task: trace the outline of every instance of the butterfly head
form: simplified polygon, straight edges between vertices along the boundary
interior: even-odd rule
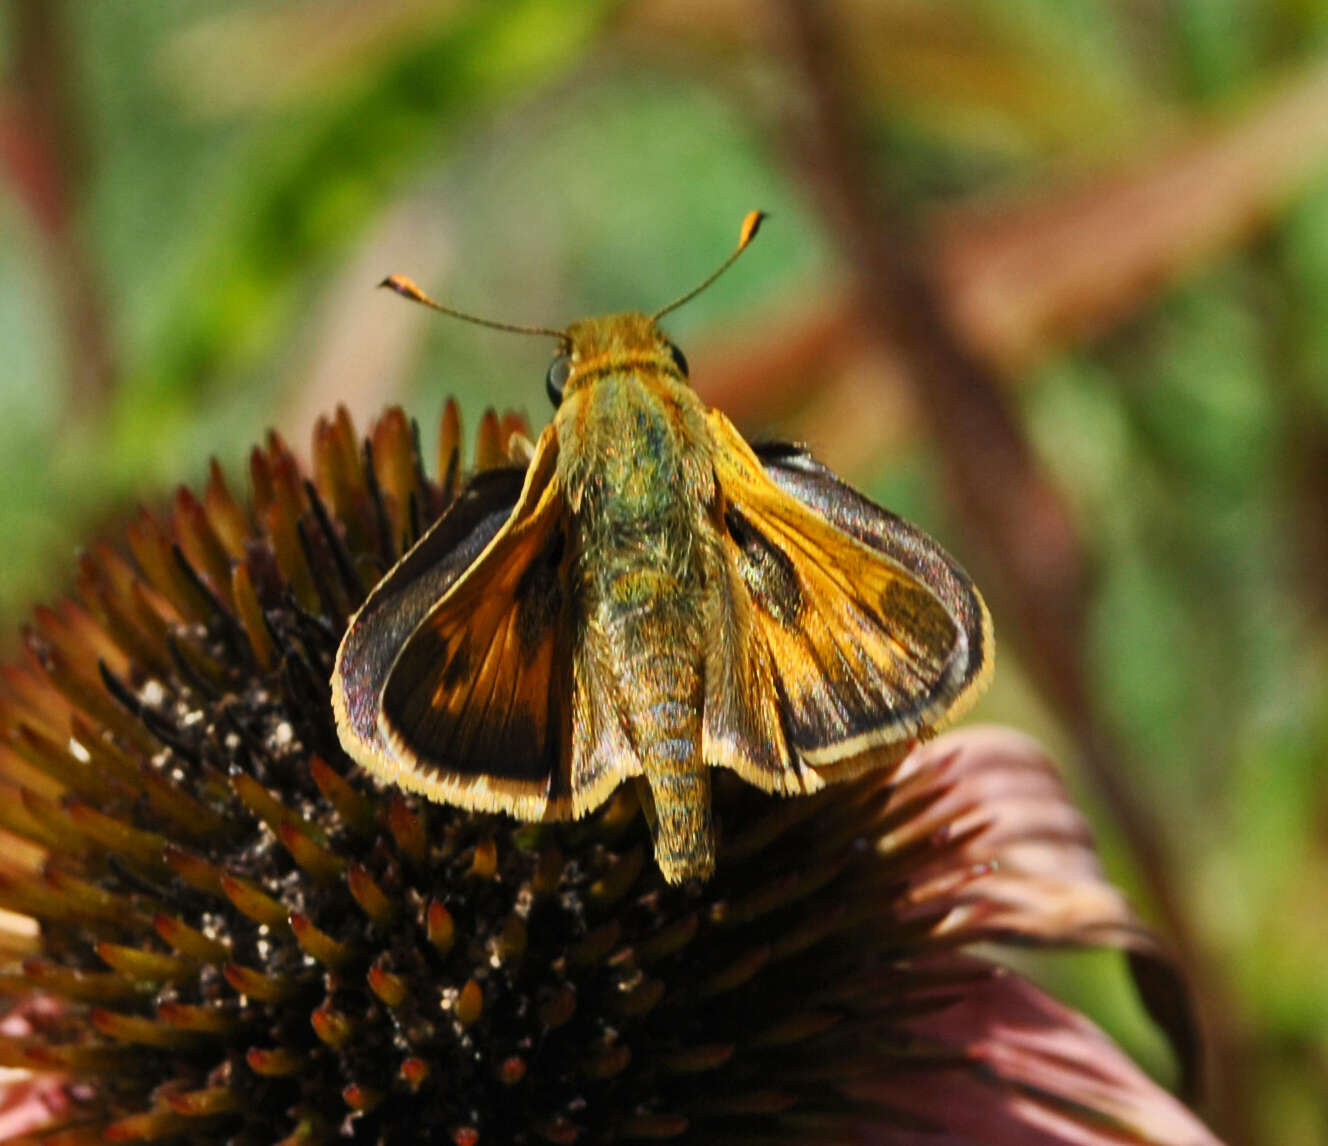
[[[638,373],[666,377],[685,385],[688,375],[688,363],[682,352],[662,331],[653,317],[636,312],[578,320],[569,327],[546,375],[546,390],[556,408],[567,395],[610,373]]]

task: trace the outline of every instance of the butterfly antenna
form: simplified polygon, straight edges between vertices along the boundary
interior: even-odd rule
[[[550,336],[565,342],[567,338],[566,332],[550,328],[507,323],[478,317],[438,303],[409,278],[401,275],[392,275],[381,281],[380,286],[392,290],[406,298],[439,312],[472,324],[512,333]]]
[[[732,265],[756,236],[761,224],[767,216],[764,211],[755,210],[748,213],[741,226],[738,245],[726,259],[707,277],[699,284],[652,315],[652,320],[657,320],[686,303],[706,289]]]

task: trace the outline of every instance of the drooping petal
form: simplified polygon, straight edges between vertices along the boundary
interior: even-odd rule
[[[1096,1026],[1012,972],[964,958],[940,956],[897,971],[900,977],[881,1004],[887,1021],[902,1043],[880,1071],[852,1080],[842,1088],[846,1096],[881,1107],[879,1122],[864,1117],[862,1141],[880,1146],[935,1146],[939,1143],[974,1146],[1215,1146],[1216,1139],[1181,1103],[1148,1078]]]
[[[1196,1029],[1179,968],[1103,873],[1088,825],[1070,801],[1054,764],[1035,741],[1006,727],[974,727],[945,734],[914,752],[900,766],[885,814],[888,821],[893,809],[920,809],[877,841],[881,852],[898,857],[909,886],[903,897],[904,911],[927,915],[945,914],[929,938],[946,937],[957,946],[980,942],[1111,947],[1127,952],[1144,1004],[1171,1040],[1188,1091],[1198,1071]]]

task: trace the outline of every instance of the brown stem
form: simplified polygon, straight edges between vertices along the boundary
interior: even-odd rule
[[[845,254],[865,318],[908,364],[918,403],[936,440],[953,501],[980,545],[997,599],[1025,647],[1027,663],[1079,742],[1086,770],[1126,837],[1165,931],[1196,984],[1210,1045],[1226,1042],[1215,1019],[1225,1013],[1226,982],[1206,958],[1173,877],[1176,870],[1159,818],[1129,784],[1120,764],[1121,754],[1090,697],[1082,656],[1089,583],[1088,562],[1058,494],[1042,472],[1002,396],[998,379],[955,330],[907,228],[882,200],[866,165],[853,106],[843,85],[845,65],[826,20],[828,7],[815,0],[780,0],[789,52],[804,89],[804,111],[786,125],[790,151]],[[1224,1053],[1217,1061],[1226,1102],[1216,1114],[1237,1141],[1244,1137]]]
[[[948,311],[970,347],[1009,372],[1025,368],[1059,346],[1109,328],[1170,283],[1248,238],[1275,217],[1290,196],[1321,172],[1328,149],[1328,66],[1320,62],[1269,87],[1238,116],[1191,124],[1184,132],[1081,180],[1002,203],[972,201],[937,214],[930,247]]]
[[[70,419],[85,422],[104,406],[115,381],[115,363],[97,266],[82,242],[74,211],[85,187],[86,155],[71,77],[64,5],[58,0],[15,0],[11,3],[13,62],[11,95],[0,114],[0,166],[33,217],[45,242],[47,256],[67,336],[64,340],[70,354],[70,394],[66,409]]]

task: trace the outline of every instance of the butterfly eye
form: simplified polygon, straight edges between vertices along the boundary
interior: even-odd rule
[[[560,354],[554,358],[550,365],[546,378],[546,389],[551,401],[555,407],[559,406],[563,395],[563,391],[571,373],[571,358],[565,354]]]
[[[668,349],[674,363],[683,378],[689,377],[689,368],[687,360],[682,351],[675,345],[670,343]]]

